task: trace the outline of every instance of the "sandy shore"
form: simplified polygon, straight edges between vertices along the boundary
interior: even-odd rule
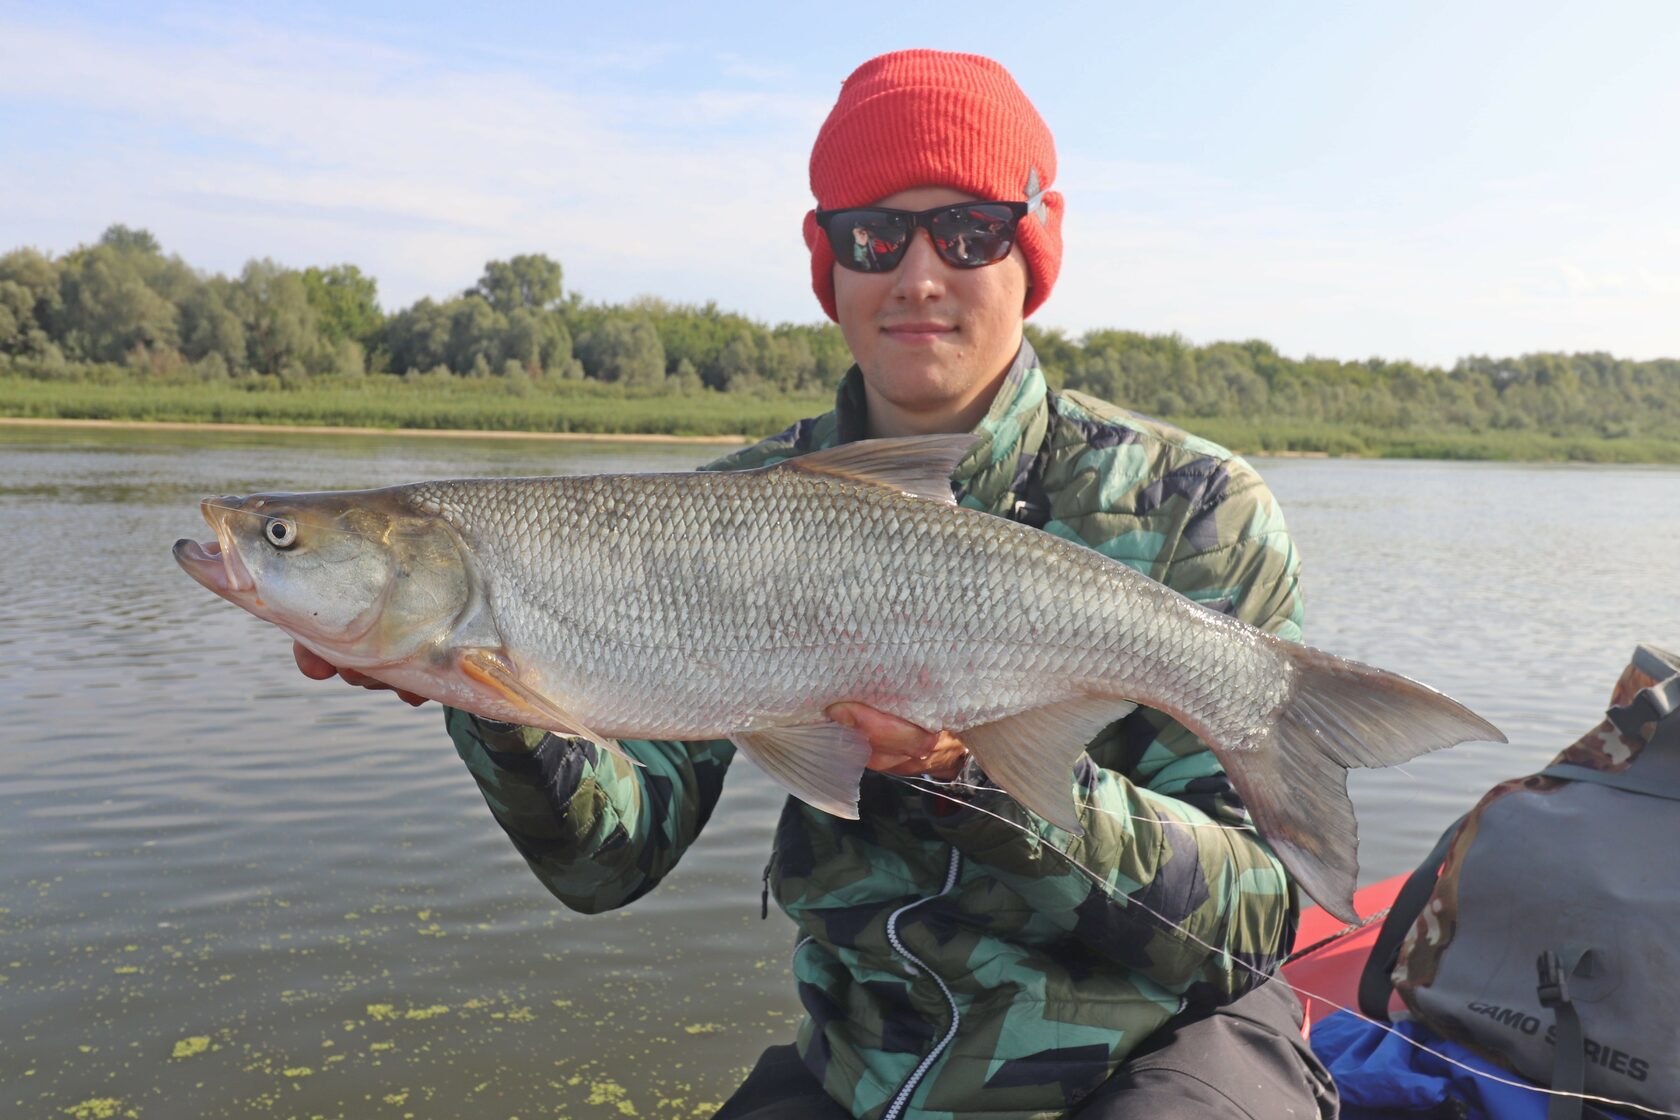
[[[550,441],[652,443],[738,446],[754,441],[741,436],[683,436],[656,434],[616,434],[533,432],[499,430],[378,428],[322,425],[306,426],[242,423],[118,421],[114,420],[0,417],[0,427],[19,427],[120,430],[245,432],[317,435],[358,435]],[[1330,458],[1329,453],[1318,451],[1262,451],[1247,453],[1258,458]],[[1337,457],[1360,458],[1364,456],[1346,454]]]
[[[311,426],[198,422],[161,422],[76,419],[0,417],[0,426],[123,430],[244,432],[317,435],[348,435],[535,440],[583,442],[651,442],[655,443],[740,445],[749,442],[746,436],[682,436],[655,434],[615,434],[438,429],[405,429],[319,425]]]

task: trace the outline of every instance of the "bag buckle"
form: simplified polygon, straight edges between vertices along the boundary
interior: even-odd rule
[[[1537,990],[1538,997],[1542,1007],[1553,1008],[1569,1002],[1567,974],[1557,953],[1551,950],[1545,950],[1537,958],[1538,983]]]

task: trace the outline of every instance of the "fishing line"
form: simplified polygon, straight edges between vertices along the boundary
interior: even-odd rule
[[[1176,818],[1171,818],[1173,824],[1190,829],[1240,832],[1252,835],[1254,831],[1251,826],[1226,824],[1212,819],[1204,821],[1186,821]],[[1115,819],[1126,819],[1153,824],[1160,822],[1160,817],[1149,817],[1134,813],[1126,813],[1105,808],[1092,801],[1082,800],[1075,797],[1076,806]],[[986,787],[956,779],[947,781],[924,776],[911,776],[929,783],[936,784],[945,789],[958,789],[974,792],[996,792],[998,787]]]
[[[1263,981],[1282,980],[1298,993],[1341,1011],[1353,1014],[1384,1032],[1449,1065],[1491,1082],[1555,1097],[1563,1097],[1639,1112],[1649,1116],[1680,1120],[1680,1113],[1672,1113],[1628,1101],[1592,1094],[1566,1092],[1500,1076],[1476,1068],[1434,1049],[1387,1024],[1373,1020],[1320,994],[1263,971],[1223,949],[1208,943],[1181,925],[1133,897],[1112,889],[1104,878],[1072,856],[1018,822],[945,792],[943,787],[963,784],[913,776],[887,775],[925,792],[994,818],[1039,841],[1085,875],[1113,901],[1124,906],[1136,906],[1160,924],[1221,959],[1251,973]]]

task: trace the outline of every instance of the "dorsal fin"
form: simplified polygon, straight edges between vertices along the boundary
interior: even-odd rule
[[[865,440],[811,453],[784,462],[777,467],[832,476],[857,482],[878,485],[947,504],[954,504],[950,482],[952,472],[982,438],[972,433]]]

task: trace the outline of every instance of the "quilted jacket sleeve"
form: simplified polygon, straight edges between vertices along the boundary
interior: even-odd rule
[[[446,725],[457,750],[478,783],[492,813],[542,883],[568,907],[588,914],[626,905],[655,887],[699,834],[716,804],[734,749],[726,740],[690,742],[631,740],[620,744],[643,765],[635,766],[584,741],[565,738],[534,729],[495,724],[454,709],[446,709]]]
[[[529,728],[497,724],[454,709],[446,709],[446,728],[494,815],[541,882],[569,908],[591,913],[626,905],[653,888],[674,866],[705,825],[717,801],[735,747],[727,741],[626,740],[620,745],[642,765],[634,766],[587,743]],[[792,430],[719,460],[703,469],[750,469],[790,455]]]

